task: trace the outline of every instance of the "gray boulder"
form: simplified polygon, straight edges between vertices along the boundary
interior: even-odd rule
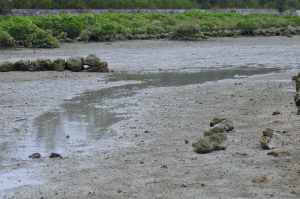
[[[15,63],[15,67],[16,69],[21,71],[25,71],[29,70],[30,64],[31,66],[30,60],[20,60]]]
[[[35,63],[35,70],[38,71],[42,71],[53,70],[53,68],[52,61],[49,59],[37,59]]]
[[[99,58],[94,54],[92,54],[90,55],[83,60],[83,65],[87,65],[91,67],[92,67],[100,66],[100,58]]]
[[[219,133],[208,136],[207,136],[201,139],[197,142],[192,144],[192,145],[195,149],[197,153],[201,153],[202,154],[211,152],[215,150],[225,150],[227,147],[227,134],[225,133]]]
[[[65,60],[60,58],[58,58],[58,59],[53,61],[53,69],[56,71],[64,71],[65,69]]]
[[[232,121],[226,118],[219,118],[215,117],[210,123],[210,126],[213,127],[219,126],[223,126],[223,127],[226,132],[231,131],[234,129],[234,126]]]
[[[15,70],[15,65],[11,62],[5,62],[1,64],[0,67],[0,71],[3,72],[7,72]]]
[[[83,70],[83,65],[82,60],[78,57],[73,57],[69,58],[66,62],[66,69],[70,70],[74,72],[79,72]]]

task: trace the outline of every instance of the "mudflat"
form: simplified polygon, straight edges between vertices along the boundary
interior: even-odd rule
[[[118,85],[127,84],[127,81],[108,82],[108,74],[60,72],[18,72],[0,73],[1,95],[0,128],[1,144],[0,197],[4,198],[300,198],[300,168],[299,161],[300,155],[299,118],[293,99],[296,88],[290,77],[298,74],[298,70],[288,72],[253,76],[177,87],[147,88],[135,95],[113,100],[111,104],[129,103],[133,106],[116,107],[115,111],[128,114],[128,118],[111,126],[118,134],[105,140],[73,140],[70,136],[70,142],[80,142],[80,146],[92,146],[79,148],[57,158],[51,158],[43,154],[41,158],[33,159],[25,152],[31,147],[25,145],[31,130],[30,124],[39,115],[52,110],[60,110],[59,106],[65,99],[69,99],[85,91],[111,88]],[[234,122],[234,130],[228,133],[228,149],[205,154],[197,154],[191,144],[203,137],[204,131],[209,128],[209,123],[215,117],[226,117]],[[271,128],[282,137],[282,145],[275,150],[262,150],[259,140],[265,128]],[[266,153],[277,150],[289,152],[279,158]],[[128,70],[127,65],[119,66],[113,65],[113,70]],[[9,145],[21,143],[18,148]],[[273,116],[273,111],[278,111],[281,113]]]

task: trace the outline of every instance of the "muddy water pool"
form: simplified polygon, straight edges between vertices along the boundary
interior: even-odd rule
[[[103,148],[109,145],[115,145],[108,139],[112,136],[121,136],[109,126],[126,119],[127,115],[113,110],[136,105],[129,102],[121,103],[123,98],[132,96],[147,88],[184,86],[191,84],[198,84],[225,79],[246,77],[253,75],[286,72],[284,71],[299,69],[300,58],[299,53],[299,37],[288,38],[284,37],[259,37],[257,38],[216,38],[199,42],[171,41],[162,40],[148,41],[130,41],[110,43],[86,43],[64,44],[58,49],[24,49],[20,51],[8,50],[1,50],[0,59],[7,61],[16,61],[22,59],[33,60],[39,58],[48,58],[52,60],[60,57],[66,59],[74,55],[86,56],[90,54],[95,54],[109,63],[109,68],[115,70],[115,73],[106,74],[108,81],[121,81],[128,82],[121,86],[109,87],[96,91],[88,91],[72,99],[68,99],[61,105],[60,109],[46,113],[36,118],[30,126],[30,132],[26,132],[28,136],[24,141],[9,143],[1,143],[0,150],[11,152],[6,154],[11,158],[26,159],[30,153],[39,152],[43,155],[53,152],[61,153],[65,155],[76,150],[94,148],[94,142],[100,142],[104,140]],[[115,103],[118,98],[120,103]]]

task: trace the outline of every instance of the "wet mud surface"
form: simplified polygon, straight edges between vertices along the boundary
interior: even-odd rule
[[[126,198],[143,196],[147,198],[174,198],[182,196],[193,197],[198,196],[215,198],[224,194],[236,183],[244,185],[248,190],[240,188],[231,193],[231,197],[256,197],[255,192],[261,197],[268,192],[250,186],[252,177],[269,173],[264,166],[252,162],[267,161],[256,142],[264,127],[274,122],[266,112],[283,106],[286,112],[281,118],[283,125],[278,130],[288,129],[291,134],[289,138],[294,137],[295,107],[291,104],[293,96],[293,85],[289,77],[296,74],[300,63],[298,37],[288,38],[283,37],[259,38],[223,38],[198,42],[156,41],[132,41],[111,43],[65,44],[58,49],[37,49],[34,54],[33,49],[24,49],[20,51],[1,50],[0,61],[17,61],[21,59],[33,60],[39,58],[67,58],[74,54],[84,56],[95,54],[108,63],[110,68],[117,72],[108,74],[95,74],[63,72],[37,72],[31,73],[13,72],[0,74],[2,87],[1,98],[1,157],[0,164],[2,168],[1,177],[2,197],[15,198],[29,198],[40,193],[41,197],[86,197]],[[194,153],[191,145],[184,144],[184,140],[195,141],[200,138],[210,120],[216,116],[227,116],[237,123],[237,129],[232,138],[233,143],[227,151],[203,156]],[[269,193],[278,196],[297,197],[300,192],[297,187],[284,189],[283,193],[269,185]],[[216,176],[218,190],[210,190],[205,186],[211,184],[205,175]],[[198,164],[194,161],[202,159],[199,179],[191,177]],[[55,152],[62,154],[62,159],[49,160],[49,154]],[[31,160],[28,156],[36,152],[41,153],[42,159]],[[88,183],[87,179],[100,171],[104,174]],[[245,175],[245,183],[239,182],[233,174]],[[292,173],[298,171],[296,164],[286,165]],[[250,77],[251,75],[273,74],[268,76]],[[225,182],[234,181],[233,185],[220,185]],[[215,175],[228,169],[229,174]],[[257,167],[262,167],[258,173],[251,170]],[[252,101],[245,100],[243,96],[251,96]],[[166,169],[168,177],[159,171]],[[273,169],[272,175],[278,174],[279,170]],[[196,182],[200,181],[201,192]],[[177,187],[186,188],[189,193]],[[182,163],[189,160],[188,166]],[[210,173],[211,168],[217,173]],[[288,186],[295,186],[291,181]],[[246,147],[242,142],[242,135],[244,140]],[[267,99],[271,104],[265,103]],[[287,157],[284,161],[291,159]]]

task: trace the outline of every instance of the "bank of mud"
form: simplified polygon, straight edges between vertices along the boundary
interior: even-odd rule
[[[126,119],[111,126],[117,135],[101,140],[77,140],[70,137],[65,147],[71,150],[60,154],[62,158],[49,159],[50,153],[55,151],[42,151],[42,159],[29,159],[30,146],[26,146],[26,139],[30,139],[32,130],[30,125],[37,116],[49,111],[59,111],[61,103],[88,90],[108,89],[119,85],[140,83],[135,81],[109,81],[108,74],[95,73],[51,72],[18,72],[0,73],[1,89],[1,140],[7,145],[1,152],[1,197],[14,198],[130,198],[300,198],[300,189],[298,183],[300,179],[298,130],[300,126],[294,101],[295,88],[290,76],[297,75],[297,71],[257,76],[175,87],[149,88],[142,90],[134,96],[112,99],[110,105],[129,104],[125,106],[116,107],[111,111],[117,114],[121,112]],[[223,151],[217,151],[207,154],[198,154],[193,150],[192,143],[203,137],[203,132],[209,128],[210,121],[216,116],[230,118],[235,126],[234,132],[228,133],[229,146]],[[118,65],[117,60],[109,59],[115,55],[102,53],[106,61],[112,60],[112,69],[132,71],[154,69],[183,68],[185,58],[181,57],[182,63],[167,64],[167,60],[160,59],[163,64],[159,65],[150,59],[158,55],[149,55],[149,62],[142,58],[142,53],[127,57],[126,61]],[[262,131],[267,128],[271,128],[282,136],[283,144],[279,149],[291,152],[291,156],[276,157],[267,155],[267,151],[262,149],[259,142]],[[265,59],[255,64],[278,65],[282,64],[281,56],[288,56],[288,52],[280,51],[275,61],[269,53],[271,48],[265,46]],[[227,64],[235,61],[225,57],[223,59],[215,57],[215,65],[222,60]],[[245,51],[237,57],[244,63],[249,63]],[[14,144],[24,142],[17,150],[12,151],[8,144]],[[206,57],[206,61],[199,64],[211,64],[214,58]],[[265,176],[267,180],[256,183],[252,180]],[[7,52],[7,59],[20,59],[12,56]],[[90,53],[74,48],[76,53]],[[140,61],[134,62],[129,68],[132,57]],[[280,110],[280,115],[271,115],[276,110]],[[120,49],[115,51],[119,55],[125,52]],[[189,67],[197,67],[197,62],[193,62]],[[183,53],[187,53],[186,48],[181,45]],[[157,45],[151,49],[160,52]],[[134,44],[127,50],[132,53]],[[291,58],[290,66],[297,61]],[[78,148],[72,146],[73,142],[78,143]],[[228,48],[224,47],[218,52],[221,53]],[[58,56],[49,54],[49,58]],[[189,46],[195,43],[184,43]],[[16,153],[21,156],[13,157]],[[140,50],[145,49],[139,45]],[[63,56],[68,56],[69,51]],[[28,51],[24,51],[24,57]]]

